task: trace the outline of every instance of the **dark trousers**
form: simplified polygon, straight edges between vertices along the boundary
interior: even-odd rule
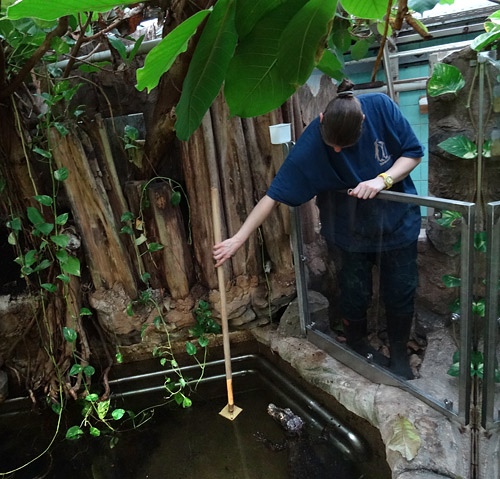
[[[364,253],[352,252],[340,250],[341,265],[338,277],[340,290],[340,298],[339,302],[340,312],[345,319],[352,321],[359,321],[365,319],[368,308],[370,304],[373,292],[372,277],[372,270],[374,265],[378,265],[380,280],[380,293],[385,305],[387,314],[399,318],[412,318],[414,313],[414,299],[418,281],[417,254],[417,241],[406,247],[388,251]]]

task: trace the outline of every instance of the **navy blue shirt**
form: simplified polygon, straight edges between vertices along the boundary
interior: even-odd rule
[[[407,246],[418,238],[421,220],[419,207],[381,199],[361,200],[337,191],[356,187],[360,182],[372,179],[389,169],[399,157],[422,158],[423,148],[409,124],[395,103],[385,94],[374,93],[357,96],[365,116],[359,141],[354,146],[343,148],[338,154],[321,139],[319,117],[313,120],[301,136],[278,172],[267,193],[268,197],[291,206],[297,206],[317,197],[323,235],[327,241],[349,251],[367,252],[392,249]],[[417,194],[413,181],[408,177],[392,186],[393,191]]]

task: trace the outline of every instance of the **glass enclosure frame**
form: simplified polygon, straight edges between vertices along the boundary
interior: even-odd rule
[[[312,343],[319,347],[336,359],[348,365],[353,370],[374,382],[401,388],[447,416],[463,425],[468,425],[470,416],[471,388],[470,362],[471,358],[473,322],[472,312],[474,267],[473,261],[475,214],[476,205],[472,203],[387,191],[383,190],[378,194],[378,198],[404,203],[408,203],[433,208],[438,211],[443,210],[450,210],[462,213],[460,229],[461,245],[461,269],[462,273],[460,296],[460,367],[458,390],[458,407],[448,400],[440,400],[425,393],[411,384],[374,363],[369,362],[345,346],[315,328],[315,324],[311,322],[307,297],[307,286],[304,263],[306,260],[303,251],[301,220],[298,208],[291,208],[292,230],[292,239],[297,285],[297,290],[302,334]],[[285,155],[291,146],[291,145],[285,147]],[[500,203],[498,210],[500,214]]]
[[[482,391],[482,424],[485,429],[499,428],[500,424],[500,411],[497,411],[495,419],[495,373],[496,349],[498,342],[498,303],[500,272],[500,201],[487,204],[487,225],[486,232],[487,236],[486,267],[485,325],[484,332],[484,365]]]

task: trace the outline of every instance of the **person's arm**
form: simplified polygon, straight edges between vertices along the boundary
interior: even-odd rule
[[[381,191],[385,188],[384,178],[378,176],[375,178],[359,183],[356,187],[349,191],[349,195],[362,199],[369,199],[373,198]],[[394,163],[385,173],[393,178],[394,183],[400,182],[409,175],[412,170],[420,163],[421,158],[411,158],[402,156],[395,161]]]
[[[256,230],[270,214],[277,202],[270,197],[265,195],[257,204],[251,212],[237,233],[233,237],[229,238],[222,242],[213,246],[213,257],[216,261],[215,267],[222,265],[226,260],[232,257],[248,238],[252,232]]]

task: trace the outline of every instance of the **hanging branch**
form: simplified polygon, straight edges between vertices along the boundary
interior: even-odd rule
[[[374,69],[372,75],[371,81],[374,82],[376,78],[376,73],[382,57],[385,45],[387,39],[387,35],[389,26],[390,16],[393,0],[389,0],[387,9],[383,35],[381,40],[380,45],[379,51],[375,62]],[[386,80],[389,81],[389,79]]]
[[[68,17],[66,16],[59,19],[58,25],[55,29],[48,33],[43,42],[34,53],[26,62],[19,72],[8,85],[5,86],[0,92],[0,100],[8,97],[21,85],[29,73],[43,56],[51,47],[51,42],[53,38],[62,36],[68,31]]]

